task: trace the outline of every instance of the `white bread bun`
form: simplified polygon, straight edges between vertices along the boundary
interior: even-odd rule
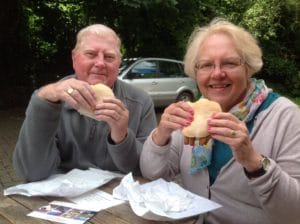
[[[185,137],[185,143],[188,144],[192,144],[195,139],[200,141],[200,144],[206,144],[209,139],[209,136],[207,128],[207,121],[211,114],[215,112],[221,112],[222,110],[219,104],[216,102],[201,98],[197,101],[193,103],[192,102],[188,102],[188,103],[194,110],[194,119],[192,123],[188,126],[184,128],[183,128],[182,132]],[[186,138],[190,138],[193,139],[191,143],[191,139],[187,140],[186,141]],[[202,139],[203,141],[200,140]]]
[[[103,84],[99,83],[100,84],[90,85],[94,92],[95,92],[96,96],[96,102],[100,102],[103,98],[104,97],[114,97],[114,93],[113,93],[112,89],[107,86]],[[95,117],[92,109],[88,109],[81,107],[80,107],[78,111],[81,114],[85,116],[87,116],[91,118],[96,119]]]

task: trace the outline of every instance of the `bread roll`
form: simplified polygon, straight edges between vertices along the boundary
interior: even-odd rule
[[[103,98],[104,97],[114,97],[114,92],[113,94],[112,89],[107,86],[103,84],[99,83],[100,84],[91,85],[91,87],[95,93],[96,95],[96,102],[100,102]],[[85,116],[87,116],[91,118],[96,119],[95,117],[92,109],[85,109],[87,108],[80,107],[78,111],[81,114]]]
[[[211,114],[215,112],[220,112],[222,111],[220,105],[216,102],[201,98],[197,101],[193,103],[192,102],[188,102],[190,106],[194,109],[194,119],[192,123],[188,126],[182,129],[182,132],[185,137],[185,144],[189,144],[192,145],[196,144],[205,145],[208,141],[210,138],[207,128],[207,121]]]

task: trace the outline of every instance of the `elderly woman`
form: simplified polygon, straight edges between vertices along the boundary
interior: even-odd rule
[[[263,65],[261,50],[253,36],[242,28],[222,19],[215,19],[207,26],[195,30],[190,39],[185,57],[185,72],[196,80],[203,97],[219,103],[223,111],[214,113],[207,121],[211,144],[207,144],[206,149],[201,146],[184,145],[184,139],[180,129],[189,125],[193,119],[193,110],[190,105],[185,102],[177,102],[167,107],[162,115],[158,127],[152,131],[144,145],[140,160],[142,175],[152,180],[161,177],[170,180],[180,173],[183,185],[187,190],[212,200],[222,205],[222,207],[199,217],[199,223],[264,223],[299,223],[300,216],[300,111],[297,105],[287,99],[275,93],[265,85],[264,81],[252,78],[253,74],[259,71]],[[211,150],[212,154],[207,163],[202,163],[201,157],[206,156],[203,151]]]

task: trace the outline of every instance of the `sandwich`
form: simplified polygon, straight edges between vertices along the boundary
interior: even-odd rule
[[[182,133],[184,136],[184,144],[193,145],[206,145],[208,142],[210,138],[208,131],[207,122],[208,118],[215,112],[221,112],[222,110],[220,106],[217,102],[211,101],[207,99],[202,98],[197,101],[193,103],[192,102],[188,102],[189,105],[193,108],[194,112],[194,119],[192,123],[188,126],[182,129]]]
[[[100,84],[91,85],[91,87],[95,93],[96,95],[96,102],[100,102],[104,97],[114,97],[114,93],[113,93],[112,89],[107,86],[103,84],[99,83]],[[91,118],[96,119],[94,115],[94,111],[93,108],[88,109],[86,108],[80,107],[78,111],[81,114],[85,116],[87,116]]]

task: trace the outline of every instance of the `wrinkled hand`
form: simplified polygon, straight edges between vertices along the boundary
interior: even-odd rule
[[[229,145],[232,150],[234,158],[243,166],[249,171],[255,170],[259,166],[259,162],[261,157],[259,153],[254,149],[245,123],[236,118],[235,116],[229,113],[219,112],[221,113],[214,113],[208,121],[208,131],[212,138],[216,139]]]
[[[174,103],[170,105],[166,108],[161,116],[160,122],[158,126],[152,136],[153,141],[158,145],[165,145],[168,141],[170,137],[172,132],[177,129],[181,129],[189,125],[190,125],[193,120],[193,116],[194,112],[190,105],[189,106],[186,102],[180,101],[181,102]]]
[[[75,109],[78,110],[80,106],[87,108],[94,108],[96,103],[95,93],[94,92],[88,83],[77,79],[72,78],[65,80],[56,82],[45,86],[40,89],[37,94],[39,97],[54,103],[63,101],[65,102]]]
[[[127,135],[128,124],[129,118],[129,112],[125,105],[118,99],[111,97],[105,97],[107,98],[103,98],[102,102],[98,103],[95,107],[95,108],[94,112],[96,119],[106,121],[110,127],[111,131],[111,137],[113,141],[117,144],[123,141]]]

